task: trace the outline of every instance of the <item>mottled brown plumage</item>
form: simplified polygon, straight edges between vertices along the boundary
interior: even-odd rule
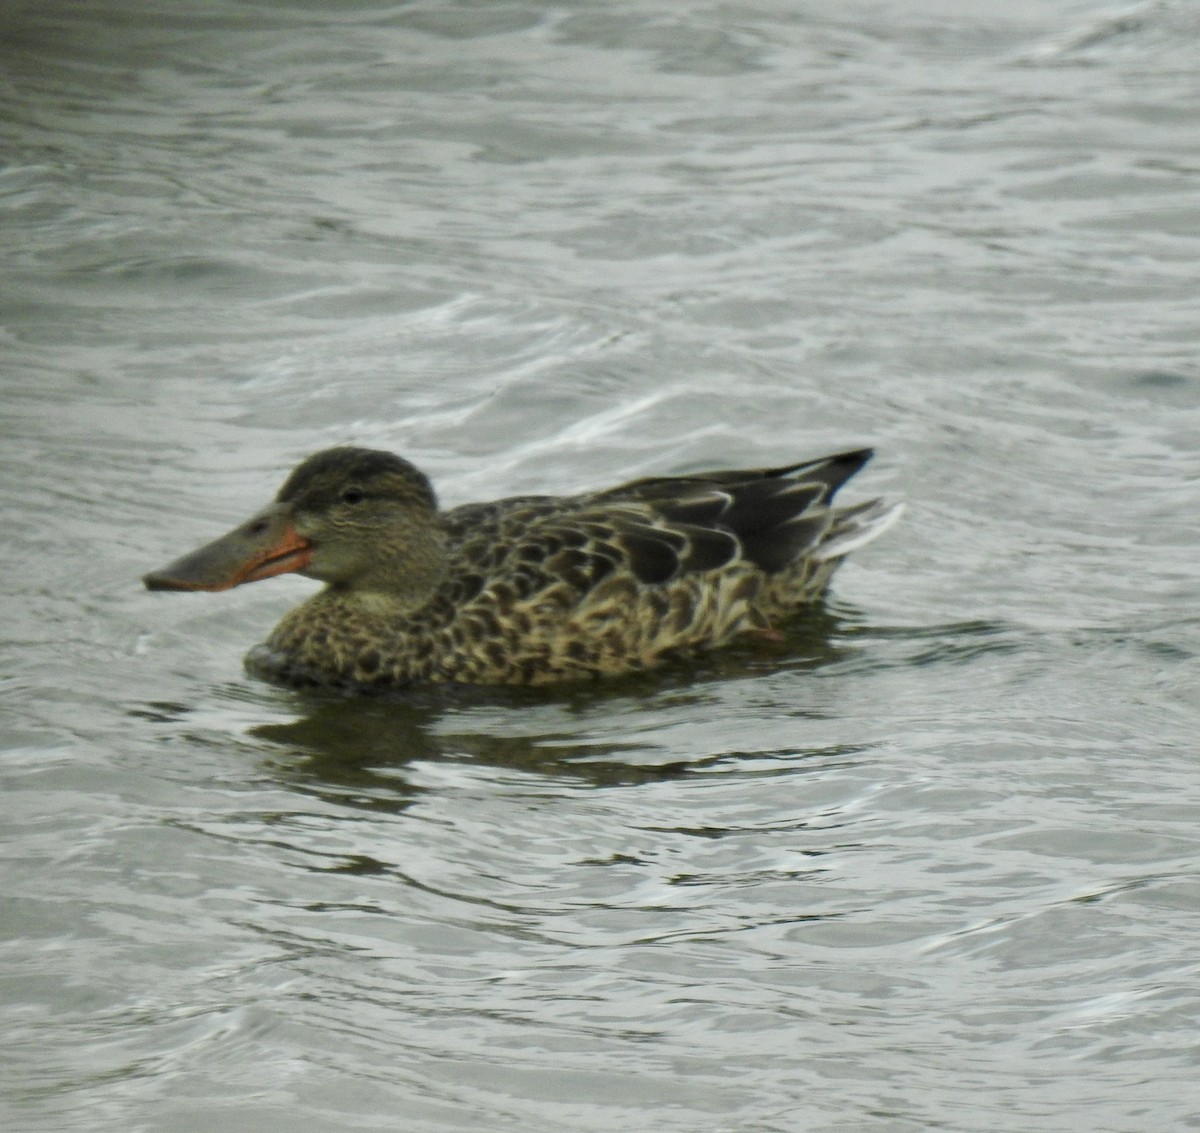
[[[783,468],[642,479],[612,489],[572,496],[527,496],[439,511],[430,482],[411,463],[389,453],[346,447],[318,452],[293,470],[273,503],[237,530],[144,579],[150,589],[222,589],[294,570],[324,582],[326,588],[289,613],[246,661],[253,673],[290,685],[401,686],[424,681],[538,685],[648,669],[669,657],[720,646],[745,634],[766,634],[822,594],[843,555],[880,533],[899,510],[878,500],[845,508],[830,506],[836,490],[871,458],[870,450],[853,451]]]

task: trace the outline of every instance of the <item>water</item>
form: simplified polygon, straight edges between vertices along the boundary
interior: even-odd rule
[[[1200,391],[1195,289],[1200,230],[1196,136],[1200,22],[1191,4],[1013,3],[509,4],[63,3],[0,12],[3,390],[2,913],[0,1116],[18,1130],[389,1130],[1148,1131],[1200,1128],[1197,932]],[[301,455],[339,441],[395,448],[431,473],[447,503],[525,491],[568,490],[714,463],[782,462],[869,441],[881,454],[849,492],[907,497],[906,521],[843,568],[827,610],[799,629],[784,654],[744,652],[639,681],[558,693],[418,694],[395,704],[310,700],[244,678],[239,658],[312,584],[291,577],[221,595],[148,595],[136,579],[258,508]]]

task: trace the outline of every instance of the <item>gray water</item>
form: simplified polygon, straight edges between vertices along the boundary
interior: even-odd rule
[[[2,580],[0,1123],[13,1131],[755,1131],[1122,1131],[1200,1130],[1200,690],[1200,311],[1200,8],[1183,0],[1118,7],[1095,0],[564,3],[58,2],[0,8]],[[314,584],[292,576],[218,595],[149,595],[138,577],[256,510],[303,454],[346,441],[395,449],[429,471],[446,503],[531,491],[566,491],[712,464],[781,463],[869,442],[880,455],[845,495],[907,498],[906,520],[842,569],[827,607],[797,628],[786,651],[739,652],[642,680],[538,694],[415,694],[393,703],[310,699],[245,678],[240,657]]]

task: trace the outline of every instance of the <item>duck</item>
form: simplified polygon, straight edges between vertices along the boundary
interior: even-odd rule
[[[834,507],[833,496],[874,454],[867,447],[780,467],[647,477],[582,494],[517,496],[442,510],[428,477],[406,459],[385,451],[343,445],[310,455],[289,474],[272,502],[234,530],[142,578],[151,591],[219,591],[293,572],[324,583],[324,588],[293,609],[245,660],[251,675],[294,688],[386,689],[428,684],[543,685],[635,673],[740,640],[784,640],[780,627],[820,600],[845,556],[878,536],[897,518],[902,505],[880,499]]]

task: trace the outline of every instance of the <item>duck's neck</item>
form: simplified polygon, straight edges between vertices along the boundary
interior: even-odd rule
[[[330,579],[323,594],[329,600],[381,612],[410,613],[426,604],[445,576],[447,565],[445,537],[440,527],[431,524],[428,528],[405,532],[402,542],[375,548],[369,567],[357,570],[348,580]]]

